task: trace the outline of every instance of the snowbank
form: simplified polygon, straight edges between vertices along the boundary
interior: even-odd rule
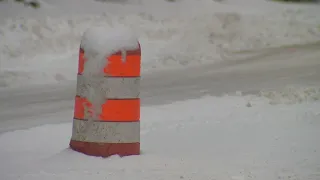
[[[79,180],[96,179],[108,179],[112,180],[127,179],[139,180],[144,179],[164,179],[168,180],[185,179],[193,179],[210,180],[214,179],[231,180],[257,179],[262,180],[285,179],[304,179],[317,180],[320,166],[319,144],[317,140],[319,136],[320,101],[289,105],[270,105],[267,99],[253,96],[225,96],[223,97],[204,97],[200,99],[159,106],[147,107],[142,107],[141,130],[142,155],[122,158],[116,156],[106,159],[90,157],[74,152],[67,148],[71,134],[71,124],[47,125],[25,130],[11,132],[0,135],[0,155],[1,163],[0,174],[3,179],[10,180],[36,180],[75,179]],[[72,119],[72,111],[61,115],[55,115],[45,116],[40,118]],[[247,106],[249,101],[252,106]]]
[[[42,10],[30,14],[13,5],[10,6],[10,12],[2,10],[8,14],[19,11],[23,17],[14,17],[0,16],[5,18],[0,20],[0,87],[17,86],[41,83],[53,83],[65,80],[72,80],[76,78],[77,55],[81,37],[84,31],[92,25],[101,25],[111,27],[119,25],[125,25],[133,29],[137,34],[141,43],[143,60],[142,68],[143,73],[156,70],[217,62],[224,60],[222,54],[232,51],[283,45],[295,43],[304,43],[319,40],[320,32],[319,26],[320,22],[318,8],[313,6],[284,6],[280,4],[261,1],[243,0],[242,4],[229,1],[220,3],[209,0],[193,1],[178,1],[174,3],[154,1],[135,1],[119,4],[110,2],[106,3],[90,3],[77,0],[76,3],[61,1],[52,2],[47,0]],[[46,12],[51,16],[42,16]]]

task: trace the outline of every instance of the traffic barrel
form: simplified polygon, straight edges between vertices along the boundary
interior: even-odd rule
[[[78,67],[77,84],[77,89],[75,99],[73,124],[72,133],[70,144],[71,149],[88,155],[106,157],[113,155],[125,156],[132,155],[136,155],[140,154],[140,86],[141,48],[137,39],[136,42],[137,47],[129,48],[123,48],[120,46],[115,46],[111,49],[105,48],[106,52],[103,56],[105,63],[97,63],[93,53],[102,53],[100,48],[93,45],[87,50],[95,52],[87,52],[92,56],[86,56],[86,47],[80,46]],[[95,73],[86,73],[86,68],[90,68],[90,64],[102,65],[101,72]],[[109,39],[104,37],[106,41],[110,40],[109,44],[116,39],[112,35]],[[95,39],[90,39],[90,43],[94,43]],[[88,41],[88,37],[82,37]],[[126,35],[117,34],[121,37]],[[124,46],[126,42],[122,39]]]

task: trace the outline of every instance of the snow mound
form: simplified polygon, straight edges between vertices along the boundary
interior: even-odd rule
[[[36,83],[53,83],[58,81],[53,78],[56,74],[61,74],[66,80],[73,80],[77,77],[69,72],[74,70],[77,62],[75,58],[77,54],[82,35],[87,28],[99,25],[112,28],[119,25],[124,25],[134,30],[139,38],[142,49],[142,72],[210,63],[227,60],[223,56],[230,51],[237,51],[298,43],[307,43],[319,40],[320,34],[320,16],[307,9],[299,10],[278,10],[271,13],[249,14],[236,11],[236,7],[231,5],[205,2],[199,6],[204,8],[202,12],[191,12],[185,16],[159,17],[153,14],[145,12],[122,14],[101,13],[94,15],[72,15],[61,17],[13,17],[0,20],[0,73],[10,68],[10,71],[17,71],[15,80],[0,80],[7,82],[6,86],[26,85]],[[29,79],[22,82],[21,69],[31,77],[35,74],[44,74],[41,79]],[[69,55],[69,59],[64,59],[63,67],[64,71],[60,71],[62,67],[60,58],[53,58],[57,55]],[[54,57],[41,59],[37,58],[46,54]],[[218,11],[218,7],[224,10]]]

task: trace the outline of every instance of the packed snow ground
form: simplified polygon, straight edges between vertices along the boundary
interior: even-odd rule
[[[0,174],[2,179],[9,180],[38,180],[75,179],[79,180],[96,179],[108,179],[112,180],[127,179],[139,180],[156,179],[177,180],[175,179],[215,180],[274,180],[278,179],[289,180],[307,179],[316,180],[320,179],[320,147],[318,142],[320,123],[320,101],[306,102],[291,105],[279,104],[270,104],[270,99],[254,96],[236,96],[210,97],[205,97],[195,100],[182,101],[167,105],[143,107],[141,121],[141,145],[142,155],[120,158],[115,156],[108,159],[87,156],[67,149],[71,134],[71,123],[55,125],[48,125],[6,133],[0,136],[0,155],[1,163]],[[71,119],[73,112],[69,111],[40,118]]]
[[[221,54],[227,54],[231,51],[236,51],[284,45],[295,43],[303,43],[316,41],[320,39],[320,5],[306,5],[302,6],[288,5],[261,0],[243,0],[235,1],[227,0],[220,2],[209,0],[186,0],[173,2],[153,0],[137,0],[97,2],[73,0],[67,2],[60,0],[53,1],[42,0],[40,9],[34,10],[12,2],[8,3],[2,2],[0,8],[0,87],[13,87],[34,84],[47,84],[70,80],[75,80],[76,76],[78,49],[83,32],[92,25],[104,25],[112,27],[117,24],[121,24],[131,27],[139,36],[142,48],[142,67],[143,73],[158,70],[217,62],[225,60]]]

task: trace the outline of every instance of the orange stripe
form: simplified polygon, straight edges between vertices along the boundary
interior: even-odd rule
[[[122,59],[121,55],[113,55],[108,58],[109,62],[109,65],[106,67],[104,69],[105,74],[109,76],[134,77],[140,76],[140,61],[141,57],[138,55],[128,55],[126,58],[126,62],[123,62]]]
[[[133,77],[140,76],[141,55],[141,49],[136,49],[138,50],[128,51],[126,53],[126,60],[124,63],[122,60],[121,52],[118,52],[114,54],[107,58],[105,59],[110,62],[107,65],[104,69],[104,72],[109,76]],[[79,57],[78,74],[80,74],[83,72],[84,68],[85,61],[86,61],[84,57],[84,53],[83,49],[80,48],[79,53]]]
[[[88,155],[106,157],[114,155],[124,156],[135,155],[139,155],[140,153],[140,144],[139,142],[135,143],[101,143],[83,142],[71,140],[69,146],[70,144],[71,149],[75,150],[76,151],[81,152]]]
[[[97,120],[103,121],[122,122],[135,122],[140,121],[140,99],[119,99],[117,100],[107,100],[102,106],[102,112],[99,117],[99,119],[94,119]],[[84,107],[86,106],[90,108],[92,104],[85,98],[81,98],[83,97],[76,96],[75,99],[74,118],[77,119],[85,119],[84,114]]]

